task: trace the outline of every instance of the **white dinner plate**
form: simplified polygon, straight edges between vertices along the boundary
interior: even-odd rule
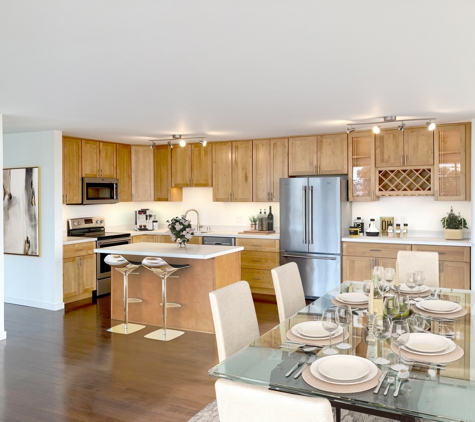
[[[297,336],[307,339],[319,340],[328,339],[330,334],[323,328],[321,321],[308,321],[297,324],[291,328],[291,332]],[[338,327],[336,331],[332,335],[332,339],[339,335],[343,332],[343,327]]]
[[[431,353],[431,354],[444,351],[449,347],[451,342],[446,338],[442,336],[437,335],[428,333],[411,333],[408,341],[404,347],[413,351],[424,353]]]
[[[354,292],[352,293],[343,293],[336,296],[336,299],[349,304],[361,304],[368,303],[368,297],[362,293]]]
[[[420,292],[421,293],[427,292],[429,289],[429,287],[424,285],[420,286],[417,286],[413,289],[408,288],[406,284],[404,283],[402,283],[399,287],[400,291],[406,293],[412,293],[416,294]]]
[[[321,358],[316,361],[310,365],[310,370],[312,374],[317,378],[324,381],[335,384],[344,385],[352,385],[362,383],[371,379],[377,375],[378,371],[378,367],[372,362],[366,359],[357,356],[349,355],[334,355]],[[358,379],[348,380],[337,380],[333,378],[329,378],[325,376],[320,372],[319,368],[321,364],[327,361],[327,359],[339,361],[339,363],[343,363],[341,358],[346,358],[347,362],[345,365],[348,365],[348,361],[350,367],[358,360],[362,361],[366,364],[369,369],[368,373],[362,377]],[[326,362],[325,365],[329,365]]]
[[[439,356],[440,355],[444,355],[450,353],[456,349],[456,344],[452,341],[448,340],[449,344],[449,345],[446,349],[439,352],[421,352],[407,348],[403,346],[400,348],[408,352],[416,354],[429,356],[430,355],[435,355]]]
[[[427,311],[441,313],[446,313],[455,312],[463,308],[458,304],[450,301],[442,300],[426,300],[417,303],[420,304],[419,308]]]

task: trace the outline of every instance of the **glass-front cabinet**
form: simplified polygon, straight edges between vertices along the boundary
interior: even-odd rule
[[[367,131],[363,132],[353,132],[348,135],[349,181],[349,201],[374,201],[379,199],[375,194],[374,189],[375,189],[374,138],[372,131]]]

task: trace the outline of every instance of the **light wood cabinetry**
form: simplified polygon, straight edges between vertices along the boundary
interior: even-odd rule
[[[375,177],[374,154],[374,135],[372,131],[365,131],[361,132],[353,132],[348,135],[348,164],[349,186],[349,201],[374,201],[379,199],[375,194]]]
[[[208,187],[212,186],[212,179],[211,174],[212,168],[210,147],[204,147],[200,144],[188,144],[184,147],[176,147],[171,150],[172,162],[172,187]]]
[[[132,236],[132,243],[150,242],[151,243],[174,243],[169,235],[162,235],[146,234],[138,235]],[[195,236],[187,243],[192,244],[202,244],[202,237],[198,236]]]
[[[153,161],[154,155],[151,149],[147,146],[131,146],[132,172],[132,201],[154,201],[154,168]]]
[[[119,183],[119,202],[128,202],[132,201],[132,171],[131,150],[131,146],[127,144],[117,144],[117,176]]]
[[[279,191],[280,178],[284,178],[288,177],[288,139],[271,139],[267,140],[253,140],[253,200],[261,202],[268,201],[274,201],[278,202],[280,198]]]
[[[241,271],[242,279],[249,282],[252,292],[262,294],[275,295],[272,278],[270,270],[279,266],[280,259],[279,254],[279,241],[271,239],[254,239],[236,238],[236,245],[245,247],[241,254]]]
[[[435,200],[470,200],[470,194],[471,142],[471,123],[466,124],[452,125],[441,125],[436,127],[434,137],[435,135]]]
[[[154,146],[154,201],[182,201],[182,188],[171,188],[171,149],[166,145]]]
[[[289,175],[294,176],[324,174],[346,174],[348,170],[347,163],[347,134],[344,133],[313,136],[289,138]]]
[[[82,173],[81,163],[82,159],[82,140],[75,138],[63,137],[62,145],[63,147],[62,153],[63,179],[63,204],[81,204],[82,200],[82,185],[81,181]]]
[[[212,144],[213,150],[213,173],[214,177],[213,188],[213,201],[218,202],[248,202],[252,201],[252,141],[234,141],[230,142],[218,142]]]
[[[83,177],[88,177],[117,178],[117,148],[115,143],[90,140],[82,140],[82,169]]]
[[[92,297],[92,291],[96,289],[96,258],[93,251],[95,247],[95,242],[85,242],[81,243],[73,244],[63,246],[63,302],[67,303]]]

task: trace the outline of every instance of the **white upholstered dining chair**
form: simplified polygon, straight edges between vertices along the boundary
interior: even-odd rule
[[[305,296],[304,294],[302,282],[297,264],[293,262],[291,262],[275,268],[271,270],[271,271],[278,308],[279,317],[279,321],[282,322],[298,312],[306,306]]]
[[[437,252],[409,251],[398,251],[397,257],[399,285],[405,282],[406,273],[418,271],[424,271],[425,283],[428,287],[439,287],[439,258]]]

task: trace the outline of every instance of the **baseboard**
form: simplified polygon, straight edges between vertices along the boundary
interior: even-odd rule
[[[3,302],[7,303],[17,305],[32,307],[49,310],[56,311],[64,309],[64,302],[54,303],[49,303],[36,301],[28,300],[17,298],[9,297],[5,297]]]

